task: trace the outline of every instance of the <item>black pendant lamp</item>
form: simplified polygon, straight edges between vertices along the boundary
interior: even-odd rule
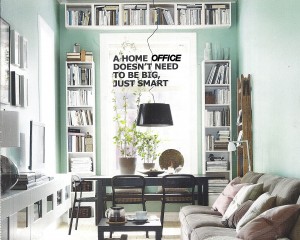
[[[159,103],[147,103],[143,104],[140,104],[137,120],[137,126],[154,127],[162,127],[171,126],[174,124],[173,123],[170,106],[169,104]]]

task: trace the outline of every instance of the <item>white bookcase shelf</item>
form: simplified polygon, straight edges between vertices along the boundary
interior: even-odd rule
[[[202,28],[225,27],[231,27],[231,2],[195,2],[191,3],[187,2],[177,3],[165,3],[161,2],[153,4],[152,2],[145,2],[141,3],[137,2],[129,2],[127,3],[107,3],[103,4],[95,3],[71,3],[65,4],[65,24],[66,28],[97,29],[143,29],[160,25],[160,28],[164,29],[175,28]]]
[[[74,62],[66,61],[66,122],[67,130],[66,136],[67,144],[67,159],[68,172],[81,175],[94,175],[96,167],[95,143],[95,96],[94,62]],[[85,5],[84,5],[85,9],[90,9]],[[73,9],[78,9],[74,7]]]

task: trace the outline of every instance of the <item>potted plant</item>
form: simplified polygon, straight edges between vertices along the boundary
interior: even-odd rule
[[[137,133],[138,135],[137,152],[144,162],[143,164],[145,169],[154,169],[155,165],[155,161],[159,155],[158,151],[157,153],[157,148],[160,141],[158,136],[159,135],[154,133],[150,130],[149,130],[145,132],[139,132]]]
[[[126,93],[123,94],[122,99],[122,105],[119,109],[117,105],[117,100],[115,91],[113,91],[114,95],[113,100],[114,105],[113,107],[115,115],[113,119],[116,124],[116,134],[114,137],[114,141],[119,151],[120,155],[119,162],[120,166],[121,174],[134,174],[136,166],[136,148],[138,143],[138,139],[139,133],[136,127],[136,120],[130,120],[128,114],[128,97]],[[137,102],[140,100],[136,100]]]

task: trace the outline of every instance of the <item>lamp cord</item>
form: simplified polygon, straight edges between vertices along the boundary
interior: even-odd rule
[[[152,50],[150,46],[149,40],[155,33],[158,29],[158,21],[156,21],[156,27],[154,31],[152,33],[147,39],[147,41],[148,47],[151,53],[151,68],[150,70],[152,74],[152,58],[153,54]],[[150,91],[155,87],[153,85],[149,90],[149,92],[152,96],[154,104],[155,102],[154,94]],[[153,7],[155,3],[154,0],[153,0],[152,5],[153,3]],[[157,11],[156,14],[157,16]]]

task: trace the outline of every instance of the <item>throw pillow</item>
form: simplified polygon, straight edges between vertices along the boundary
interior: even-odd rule
[[[228,207],[222,218],[222,223],[224,224],[228,224],[225,222],[227,222],[229,218],[238,208],[243,203],[248,200],[254,200],[260,195],[261,195],[263,187],[263,184],[253,184],[251,185],[247,185],[242,187],[238,193],[236,195]]]
[[[236,230],[237,232],[245,225],[250,221],[262,213],[271,208],[274,207],[275,203],[276,196],[269,195],[271,194],[267,192],[257,198],[249,209],[242,218],[241,218],[236,227]]]
[[[248,200],[242,204],[241,205],[228,219],[226,223],[225,221],[224,224],[227,224],[226,227],[235,228],[240,220],[248,210],[250,208],[254,201],[250,200]]]
[[[275,239],[288,236],[288,234],[295,223],[299,214],[300,209],[300,205],[296,204],[292,204],[290,205],[285,205],[273,208],[268,210],[261,214],[257,217],[252,220],[243,227],[240,230],[236,236],[240,238],[246,240],[258,240],[256,239],[264,240]]]
[[[218,197],[212,206],[213,210],[218,211],[223,215],[234,197],[241,188],[247,184],[241,184],[241,179],[238,177],[234,179],[229,183]]]

